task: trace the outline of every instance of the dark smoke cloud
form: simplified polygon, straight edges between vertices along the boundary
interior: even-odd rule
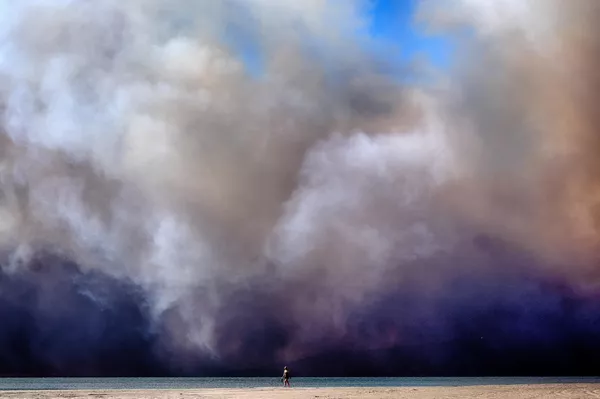
[[[594,25],[600,11],[593,0],[423,2],[421,17],[429,27],[447,32],[457,50],[454,68],[441,76],[426,75],[427,86],[401,84],[402,67],[385,61],[386,50],[365,37],[367,2],[236,0],[227,1],[150,0],[25,2],[0,2],[0,185],[2,192],[0,211],[0,372],[4,374],[73,375],[239,375],[277,372],[283,361],[302,374],[343,375],[398,374],[593,374],[600,351],[600,306],[596,269],[598,192],[595,93],[598,45]],[[243,53],[249,47],[259,58],[259,71],[247,70]]]
[[[2,328],[0,333],[1,361],[0,372],[5,375],[123,375],[164,372],[154,353],[156,337],[151,328],[140,290],[131,283],[115,280],[103,274],[95,272],[84,274],[73,264],[63,259],[46,254],[32,260],[28,269],[13,274],[0,276],[0,315],[2,319]]]

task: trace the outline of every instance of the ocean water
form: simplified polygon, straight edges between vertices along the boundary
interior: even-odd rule
[[[230,388],[250,388],[273,387],[281,386],[280,378],[276,377],[252,377],[250,378],[0,378],[0,391],[13,390],[91,390],[124,389],[130,390],[141,389],[173,389]],[[590,377],[482,377],[464,378],[446,377],[424,378],[326,378],[298,377],[291,380],[293,387],[377,387],[424,386],[452,386],[485,385],[540,384],[557,383],[600,383],[600,378]]]

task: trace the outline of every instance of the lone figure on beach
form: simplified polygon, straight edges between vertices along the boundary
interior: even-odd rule
[[[283,374],[282,379],[285,388],[286,387],[290,387],[289,379],[291,378],[289,370],[288,370],[287,366],[284,366]]]

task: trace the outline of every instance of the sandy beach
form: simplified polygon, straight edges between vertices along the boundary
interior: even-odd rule
[[[600,384],[554,384],[547,385],[476,386],[462,387],[408,387],[386,388],[294,388],[290,389],[274,388],[239,389],[166,390],[133,390],[129,391],[113,390],[78,391],[0,391],[0,399],[10,398],[15,399],[39,399],[62,398],[77,399],[81,398],[146,399],[194,399],[198,398],[217,399],[241,398],[246,399],[293,399],[308,398],[331,399],[377,398],[382,399],[400,398],[413,399],[458,399],[483,398],[487,399],[502,398],[526,399],[531,398],[600,398]]]

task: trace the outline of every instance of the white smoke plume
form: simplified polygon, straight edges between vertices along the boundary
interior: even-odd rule
[[[428,277],[421,287],[423,296],[435,295],[448,268],[425,268],[460,252],[468,260],[449,269],[469,269],[480,256],[471,240],[481,233],[503,239],[551,265],[569,260],[588,266],[600,241],[594,220],[598,201],[593,98],[596,40],[590,33],[598,10],[593,1],[474,1],[424,2],[423,13],[433,27],[454,32],[458,63],[436,91],[400,84],[398,66],[386,64],[379,48],[363,34],[368,23],[363,16],[367,1],[206,0],[56,1],[0,1],[1,188],[0,248],[10,256],[7,272],[23,269],[36,251],[51,249],[77,262],[83,268],[131,280],[145,289],[155,319],[166,319],[173,341],[189,350],[216,354],[236,350],[236,341],[222,345],[218,332],[239,314],[233,310],[247,288],[269,294],[271,308],[285,307],[285,319],[295,334],[281,354],[285,359],[302,354],[303,343],[330,341],[345,335],[346,316],[383,293],[401,289],[405,275],[421,271]],[[248,69],[247,48],[261,61],[257,71]]]
[[[345,251],[347,245],[356,246],[350,264],[340,258],[338,275],[343,277],[364,270],[366,287],[375,287],[381,271],[394,255],[393,241],[417,242],[416,251],[429,251],[428,230],[416,220],[408,220],[407,230],[381,240],[376,226],[352,216],[368,198],[368,183],[397,186],[381,194],[385,203],[395,191],[408,206],[444,173],[436,172],[418,188],[405,191],[401,186],[422,173],[428,176],[427,149],[420,149],[420,134],[402,134],[418,118],[415,105],[407,91],[385,74],[382,59],[357,38],[365,22],[361,20],[362,2],[284,1],[151,1],[123,2],[3,2],[0,68],[3,131],[3,189],[5,193],[2,246],[8,251],[17,248],[9,268],[16,268],[38,249],[50,247],[87,267],[133,280],[147,289],[157,318],[167,308],[177,307],[188,325],[183,334],[201,348],[214,349],[212,327],[227,286],[241,284],[264,271],[270,256],[285,280],[295,273],[310,273],[330,256],[312,245]],[[247,70],[236,42],[248,40],[265,62],[258,77]],[[331,227],[344,235],[326,245],[324,236]],[[424,141],[429,149],[445,151],[431,134]],[[349,286],[331,297],[336,301],[351,294]],[[335,214],[348,220],[329,226]],[[206,292],[201,301],[193,300],[199,291]],[[340,201],[349,207],[335,210]]]

